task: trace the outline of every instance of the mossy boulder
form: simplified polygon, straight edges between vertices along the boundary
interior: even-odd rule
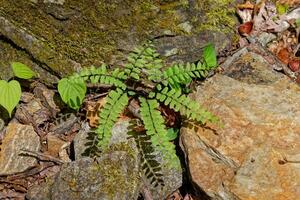
[[[138,170],[140,176],[135,178],[139,186],[140,192],[144,193],[144,189],[147,188],[148,194],[152,196],[153,200],[157,200],[164,199],[174,191],[179,188],[182,184],[182,172],[181,168],[167,166],[165,161],[161,152],[157,152],[154,157],[149,158],[148,163],[152,160],[151,162],[158,161],[155,169],[156,173],[153,174],[148,177],[144,174],[148,170],[154,170],[154,168],[145,167],[145,162],[141,157],[145,157],[144,152],[147,149],[142,149],[139,145],[140,141],[136,140],[137,138],[134,139],[128,131],[130,125],[129,121],[123,121],[115,124],[112,130],[112,136],[110,142],[110,148],[108,151],[109,153],[116,152],[126,152],[126,156],[127,155],[135,159],[139,167]],[[93,135],[86,134],[92,132],[87,124],[84,124],[82,130],[75,136],[74,141],[74,146],[75,158],[79,160],[85,157],[91,149],[89,145],[94,139]],[[107,179],[107,185],[115,185],[114,181],[119,182],[121,189],[122,185],[119,181],[114,178],[110,179]],[[108,168],[102,165],[102,169],[108,173],[114,173],[113,168]],[[123,174],[119,174],[120,178],[126,176],[127,172],[123,172]],[[107,191],[113,188],[104,187],[102,191]],[[117,164],[112,162],[108,162],[107,165],[113,165],[117,166]],[[156,185],[158,182],[163,184]],[[148,141],[150,146],[152,144]],[[135,198],[128,198],[133,200]],[[132,190],[129,187],[128,190]],[[127,188],[122,188],[125,190]],[[99,155],[102,157],[102,154]],[[159,177],[157,176],[159,173]],[[146,174],[149,175],[150,173]]]
[[[23,53],[30,57],[31,61],[53,74],[57,76],[64,76],[85,67],[92,65],[96,66],[104,62],[111,64],[121,64],[128,53],[135,46],[148,39],[152,39],[163,47],[167,46],[172,49],[177,48],[177,52],[165,56],[172,56],[171,61],[181,59],[192,61],[200,56],[202,46],[209,42],[214,42],[220,51],[230,44],[233,35],[231,31],[234,24],[234,19],[229,5],[234,0],[175,0],[171,1],[137,0],[101,0],[97,1],[71,0],[18,0],[14,1],[6,0],[1,0],[0,15],[0,41],[4,40]],[[8,60],[1,63],[0,70],[8,65]],[[178,40],[177,44],[185,44],[188,40],[189,47],[173,44]],[[12,55],[10,59],[14,61],[21,59]],[[171,43],[166,38],[172,38]]]

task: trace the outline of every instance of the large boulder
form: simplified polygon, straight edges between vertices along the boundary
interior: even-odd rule
[[[120,151],[116,151],[109,154],[106,154],[96,159],[89,158],[87,157],[62,166],[61,172],[49,181],[34,187],[27,193],[27,198],[31,200],[94,200],[102,199],[105,200],[114,200],[121,199],[119,200],[135,199],[137,198],[139,185],[138,184],[138,165],[136,165],[136,160],[125,152]]]
[[[153,39],[164,55],[170,57],[170,61],[176,60],[193,61],[198,60],[203,46],[208,42],[213,42],[220,51],[230,44],[233,34],[230,27],[234,25],[235,21],[232,17],[232,9],[228,9],[228,3],[235,2],[231,0],[221,0],[189,1],[175,0],[171,1],[133,0],[112,0],[88,1],[80,0],[76,1],[68,0],[53,1],[43,0],[20,0],[14,1],[2,0],[0,10],[0,43],[2,54],[0,54],[0,69],[6,69],[5,73],[0,78],[10,79],[9,62],[14,61],[21,61],[35,69],[43,79],[48,77],[44,73],[50,73],[56,76],[63,76],[84,67],[92,65],[96,66],[104,62],[111,64],[122,64],[129,51],[147,39]],[[37,69],[37,65],[42,69]]]
[[[223,126],[208,125],[204,127],[197,127],[189,122],[181,131],[181,145],[185,154],[190,177],[199,194],[211,199],[231,200],[236,199],[246,200],[251,199],[261,200],[282,199],[297,200],[300,195],[300,164],[300,87],[281,74],[273,71],[270,65],[264,58],[257,54],[246,51],[226,66],[224,74],[218,74],[200,86],[195,94],[195,99],[201,103],[220,118]]]
[[[159,200],[165,198],[182,185],[182,173],[181,169],[165,167],[161,155],[151,159],[151,163],[155,158],[159,163],[161,167],[154,170],[160,169],[146,177],[143,173],[150,168],[143,168],[144,164],[141,159],[142,154],[134,138],[128,138],[128,121],[123,121],[118,123],[113,127],[110,148],[107,152],[100,153],[97,149],[97,146],[93,146],[94,137],[87,123],[83,123],[82,130],[76,136],[74,140],[75,161],[63,165],[60,172],[42,184],[36,185],[30,188],[27,195],[27,199],[32,200],[61,200],[70,199],[91,200],[96,199],[109,200],[114,199],[119,200],[133,200],[138,199],[138,196],[141,191],[147,191],[147,195],[149,195],[155,200]],[[87,157],[99,153],[95,159]],[[155,182],[162,181],[162,185],[155,186]],[[161,176],[156,176],[161,173]]]
[[[137,137],[133,137],[128,133],[129,125],[129,121],[123,121],[115,124],[112,132],[112,136],[110,144],[113,151],[118,150],[118,151],[124,149],[129,153],[138,159],[139,168],[139,172],[142,176],[138,178],[138,182],[141,187],[140,191],[147,190],[149,195],[155,200],[159,200],[165,198],[182,185],[182,170],[174,167],[167,167],[163,159],[163,155],[160,153],[149,161],[148,161],[147,165],[149,166],[149,162],[154,162],[154,160],[158,161],[157,171],[151,175],[151,172],[148,178],[144,173],[149,170],[154,170],[151,168],[145,168],[145,160],[141,157],[145,157],[144,153],[148,150],[142,148],[141,143],[142,143],[141,139]],[[76,135],[74,140],[75,158],[80,159],[84,158],[90,152],[95,150],[90,148],[94,137],[90,132],[91,131],[88,124],[83,124],[82,130]]]

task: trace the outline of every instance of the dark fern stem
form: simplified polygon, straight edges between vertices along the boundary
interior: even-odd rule
[[[161,165],[156,159],[156,156],[154,148],[152,146],[151,140],[150,136],[146,135],[146,132],[142,127],[139,131],[136,123],[132,122],[129,128],[130,131],[128,132],[129,138],[134,138],[135,140],[141,156],[141,168],[144,175],[154,187],[161,187],[161,188],[165,186],[163,179],[162,180],[163,175]]]

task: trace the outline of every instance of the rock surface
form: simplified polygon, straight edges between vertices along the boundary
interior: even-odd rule
[[[32,157],[20,155],[21,150],[27,150],[31,151],[36,152],[40,150],[40,141],[38,136],[35,132],[32,126],[28,125],[24,125],[14,122],[10,122],[6,130],[6,133],[2,141],[0,148],[0,175],[7,175],[22,172],[29,168],[34,166],[36,163],[36,159]]]
[[[137,160],[133,157],[123,151],[116,151],[109,154],[106,154],[96,159],[86,157],[63,166],[58,175],[51,181],[35,188],[28,192],[27,198],[31,200],[96,200],[100,199],[105,200],[114,200],[121,199],[119,200],[135,199],[137,198],[139,189],[138,181],[139,173]]]
[[[299,199],[300,193],[300,142],[300,87],[276,72],[271,71],[270,65],[261,57],[255,53],[246,52],[232,62],[225,69],[224,75],[218,74],[198,88],[195,98],[220,118],[223,123],[223,127],[217,127],[210,125],[205,128],[189,124],[181,130],[181,145],[185,153],[191,180],[201,196],[213,199],[232,200],[236,199],[247,200],[253,199],[258,200],[282,200],[286,199],[293,200]]]
[[[7,72],[1,78],[9,79],[12,75],[9,65],[10,61],[21,61],[35,69],[41,77],[53,82],[57,82],[57,78],[48,76],[49,72],[55,76],[63,76],[84,67],[92,65],[99,66],[103,61],[110,64],[122,63],[129,51],[147,39],[153,39],[165,55],[170,57],[169,61],[177,60],[192,61],[199,60],[203,46],[209,42],[213,42],[220,51],[230,44],[233,34],[230,27],[234,26],[235,21],[231,15],[233,10],[228,8],[228,4],[234,0],[209,0],[201,1],[195,0],[185,1],[177,0],[173,1],[131,0],[116,0],[110,1],[104,0],[87,2],[83,0],[73,1],[69,0],[63,1],[40,1],[34,0],[30,1],[16,0],[18,1],[2,0],[0,10],[0,47],[4,54],[0,54],[0,70]]]
[[[164,175],[161,177],[165,187],[154,187],[154,185],[150,183],[150,180],[143,176],[138,179],[139,183],[143,188],[147,188],[150,192],[154,200],[159,200],[165,198],[182,185],[182,174],[181,169],[169,168],[163,166],[162,156],[160,154],[156,159],[160,161],[162,165],[161,172]],[[127,135],[128,129],[128,125],[129,125],[128,121],[124,121],[116,124],[113,129],[112,133],[111,144],[113,150],[120,150],[124,148],[136,157],[140,157],[139,150],[137,147],[136,141],[132,138],[128,139],[129,135]],[[86,155],[87,144],[92,141],[91,135],[86,134],[89,132],[88,124],[84,124],[82,130],[76,136],[74,140],[75,155],[76,159],[82,159],[82,155]],[[141,165],[141,162],[139,158],[139,165]],[[139,172],[143,175],[143,170]]]

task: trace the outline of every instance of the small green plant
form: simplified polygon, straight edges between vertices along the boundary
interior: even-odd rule
[[[164,63],[154,48],[153,44],[149,42],[139,47],[135,48],[133,52],[129,54],[127,63],[124,68],[117,68],[113,70],[109,70],[105,64],[98,68],[93,67],[84,69],[80,72],[66,78],[61,79],[58,84],[58,90],[64,102],[74,109],[80,108],[87,90],[87,83],[96,84],[100,87],[104,85],[110,87],[110,91],[106,98],[106,104],[99,111],[99,125],[96,131],[98,138],[98,146],[103,150],[108,149],[111,136],[111,130],[119,116],[128,104],[129,100],[134,99],[140,101],[140,112],[141,120],[145,129],[146,137],[142,138],[149,138],[155,151],[162,152],[165,161],[172,166],[178,165],[178,159],[176,155],[175,146],[171,141],[176,137],[177,133],[173,130],[168,130],[159,109],[161,104],[165,105],[189,119],[194,120],[202,124],[209,122],[216,122],[217,118],[209,112],[204,109],[195,101],[189,98],[182,90],[190,84],[193,79],[206,77],[209,71],[215,68],[217,64],[215,49],[212,44],[208,44],[204,49],[203,56],[203,60],[196,63],[179,64],[175,64],[163,69]]]
[[[19,101],[21,97],[21,88],[20,83],[16,80],[4,81],[6,80],[0,80],[0,105],[4,107],[7,111],[8,111],[10,118],[13,110],[19,102]],[[12,62],[11,65],[12,68],[15,76],[16,77],[23,79],[29,79],[36,75],[35,74],[29,67],[19,62]]]

